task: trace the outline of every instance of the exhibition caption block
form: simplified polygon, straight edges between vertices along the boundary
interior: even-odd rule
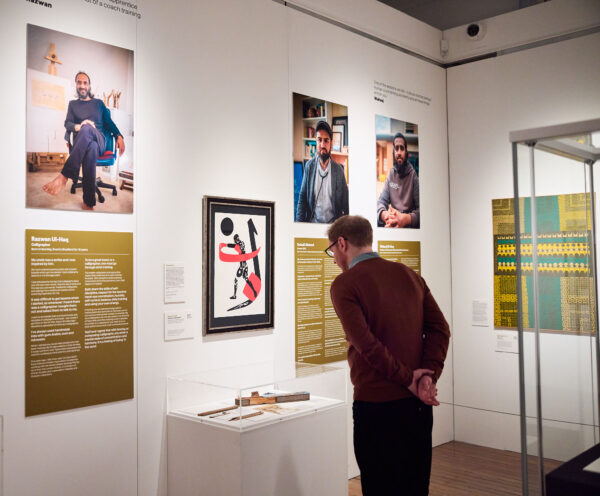
[[[420,241],[378,241],[378,252],[382,258],[392,261],[402,263],[420,275],[421,273],[421,264]]]
[[[141,14],[138,9],[138,4],[124,0],[106,0],[102,1],[98,0],[81,0],[85,3],[90,5],[95,6],[125,15],[129,15],[134,17],[141,20]]]
[[[323,252],[330,245],[328,240],[324,238],[295,238],[295,295],[296,361],[317,364],[322,364],[345,360],[347,348],[344,331],[333,307],[330,295],[330,285],[341,271],[331,258]]]
[[[295,238],[295,323],[296,335],[295,339],[296,361],[315,364],[322,364],[346,360],[347,346],[344,331],[331,302],[330,289],[333,280],[341,273],[340,269],[324,251],[329,245],[329,240],[322,238]],[[420,275],[421,269],[420,241],[379,241],[378,248],[380,256],[389,260],[403,263]]]
[[[26,416],[41,414],[126,399],[133,397],[133,233],[74,231],[26,230]]]
[[[400,98],[424,105],[430,106],[432,99],[428,96],[419,94],[412,91],[379,81],[374,81],[374,100],[384,104],[386,97],[396,98]]]

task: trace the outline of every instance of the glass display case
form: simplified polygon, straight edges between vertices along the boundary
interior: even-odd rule
[[[207,371],[199,371],[168,378],[168,408],[169,414],[231,430],[248,430],[270,423],[288,420],[311,413],[345,405],[346,401],[346,370],[335,367],[302,363],[270,361]]]
[[[514,309],[517,314],[519,350],[520,407],[523,495],[550,495],[567,493],[553,492],[550,475],[584,452],[591,458],[600,441],[598,416],[600,397],[598,393],[599,373],[597,254],[596,247],[598,210],[597,206],[598,172],[594,167],[600,155],[600,119],[589,121],[511,132],[513,163],[514,198],[506,213],[512,209],[512,224],[507,222],[502,249],[507,275],[513,274],[512,284],[516,285]],[[585,494],[571,488],[570,494]]]
[[[328,366],[274,361],[191,373],[168,378],[167,453],[167,482],[169,495],[174,496],[191,494],[241,496],[279,496],[283,494],[340,495],[347,494],[347,417],[346,384],[347,370]]]

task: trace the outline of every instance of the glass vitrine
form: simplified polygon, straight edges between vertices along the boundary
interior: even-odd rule
[[[167,451],[167,482],[169,495],[216,494],[235,496],[298,494],[343,494],[347,489],[346,370],[329,366],[271,361],[218,369],[199,371],[168,378]]]
[[[597,255],[596,249],[598,208],[597,190],[600,174],[596,166],[600,157],[600,119],[589,121],[511,132],[510,137],[513,159],[514,198],[512,203],[514,241],[507,238],[505,258],[516,287],[516,307],[519,347],[520,411],[523,488],[523,495],[547,495],[546,475],[555,468],[599,443],[598,416],[599,397],[598,390],[599,369]]]
[[[175,416],[217,427],[237,431],[245,431],[336,407],[346,406],[346,370],[329,366],[289,362],[268,361],[225,368],[193,372],[168,378],[168,405],[169,415]]]

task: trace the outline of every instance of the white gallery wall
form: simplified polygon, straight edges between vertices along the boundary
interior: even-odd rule
[[[206,370],[274,359],[279,330],[289,327],[285,302],[290,299],[293,286],[291,248],[288,255],[281,242],[289,228],[285,218],[285,206],[289,205],[290,169],[287,165],[289,138],[288,58],[285,9],[268,1],[170,2],[145,2],[144,18],[139,27],[138,75],[138,93],[140,156],[145,169],[139,183],[139,241],[138,263],[145,268],[144,282],[138,294],[139,354],[139,494],[166,494],[166,376],[197,370]],[[203,234],[202,195],[222,196],[275,201],[275,330],[202,338],[202,252]],[[188,302],[174,307],[194,310],[195,339],[165,343],[163,339],[163,313],[172,307],[163,305],[163,266],[164,262],[184,262]]]
[[[455,439],[462,441],[516,451],[520,451],[518,354],[495,352],[496,337],[493,328],[471,326],[471,307],[473,299],[486,299],[493,305],[493,243],[491,199],[513,197],[511,145],[508,140],[509,131],[596,118],[600,115],[599,34],[587,36],[448,69],[448,111],[451,215],[454,351]],[[590,337],[544,334],[541,338],[542,368],[542,392],[547,443],[546,456],[564,460],[593,444],[592,349]],[[583,170],[566,159],[555,159],[542,152],[536,153],[537,195],[549,195],[584,192]],[[527,334],[525,339],[527,352],[525,356],[529,393],[527,399],[528,415],[535,416],[533,354],[533,334]],[[519,152],[521,164],[521,191],[523,196],[529,194],[529,182],[525,165],[528,155],[526,149]],[[532,452],[536,450],[532,418],[528,427],[528,444]]]
[[[5,187],[0,199],[2,276],[0,286],[2,317],[0,355],[0,414],[3,418],[3,483],[4,495],[136,494],[137,480],[137,403],[135,399],[56,413],[25,418],[25,328],[25,229],[136,232],[136,216],[35,209],[25,209],[25,176],[26,28],[29,23],[129,49],[136,49],[136,22],[130,17],[111,15],[82,1],[54,2],[52,9],[26,2],[1,1],[0,6],[0,41],[8,50],[4,62],[0,96],[5,117],[0,124],[0,141],[4,156],[3,179]]]
[[[391,49],[270,0],[227,0],[219,2],[149,1],[139,2],[140,21],[105,10],[92,10],[94,3],[76,0],[55,0],[51,9],[27,1],[1,4],[0,41],[14,48],[4,60],[3,105],[10,119],[3,121],[0,136],[9,166],[5,179],[10,186],[0,198],[4,234],[2,291],[3,345],[0,349],[0,413],[3,423],[3,487],[6,495],[65,494],[166,494],[166,377],[174,374],[274,359],[294,360],[294,236],[325,237],[325,227],[293,223],[292,92],[298,92],[348,105],[350,151],[350,210],[375,221],[376,188],[374,119],[376,113],[420,125],[422,228],[417,231],[376,231],[375,240],[421,240],[423,274],[450,321],[450,278],[445,70]],[[24,419],[24,232],[27,228],[131,231],[135,240],[135,302],[136,392],[132,400]],[[111,215],[25,209],[25,108],[26,26],[28,22],[52,29],[135,50],[135,214]],[[222,336],[202,337],[202,198],[204,194],[275,201],[275,329]],[[452,439],[452,364],[450,356],[439,388],[443,405],[436,410],[435,444]],[[186,304],[163,304],[163,265],[168,262],[185,263],[187,298]],[[174,308],[191,310],[194,321],[194,339],[164,342],[163,313]],[[425,96],[428,103],[390,97],[383,103],[374,101],[375,80]],[[418,32],[429,46],[436,31],[397,13],[398,25],[410,27],[411,43],[418,43]],[[389,23],[391,10],[374,2],[369,24]]]
[[[152,494],[166,491],[165,426],[166,377],[174,374],[272,359],[294,360],[294,237],[325,237],[326,226],[293,223],[292,92],[301,93],[348,106],[350,211],[375,221],[376,203],[375,142],[374,115],[378,113],[420,124],[422,227],[419,231],[376,231],[376,239],[421,240],[423,273],[446,314],[450,316],[450,291],[445,79],[444,70],[386,47],[269,0],[238,1],[228,0],[220,3],[147,2],[139,27],[138,88],[138,134],[143,174],[139,191],[138,262],[144,271],[138,294],[139,356],[139,494]],[[202,195],[214,195],[275,201],[275,329],[209,337],[201,336],[202,284]],[[196,339],[169,343],[163,341],[163,314],[168,307],[162,304],[162,267],[165,262],[184,262],[189,293],[188,303],[177,306],[195,311]],[[444,403],[436,412],[436,443],[452,439],[452,367],[450,358],[439,389]],[[375,79],[429,96],[430,106],[402,99],[376,103],[373,97]],[[173,11],[187,14],[166,24],[159,21]],[[160,60],[168,60],[169,71],[160,70]]]

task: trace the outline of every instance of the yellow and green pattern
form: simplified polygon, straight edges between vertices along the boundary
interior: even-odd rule
[[[540,318],[539,328],[545,331],[579,334],[592,334],[595,330],[594,287],[590,264],[591,224],[589,212],[591,196],[584,194],[536,197],[537,234],[537,246]],[[494,323],[495,327],[517,328],[516,265],[516,248],[513,198],[492,200],[494,247]],[[532,328],[535,323],[533,294],[533,250],[531,220],[531,198],[519,198],[520,213],[521,255],[524,328]]]

